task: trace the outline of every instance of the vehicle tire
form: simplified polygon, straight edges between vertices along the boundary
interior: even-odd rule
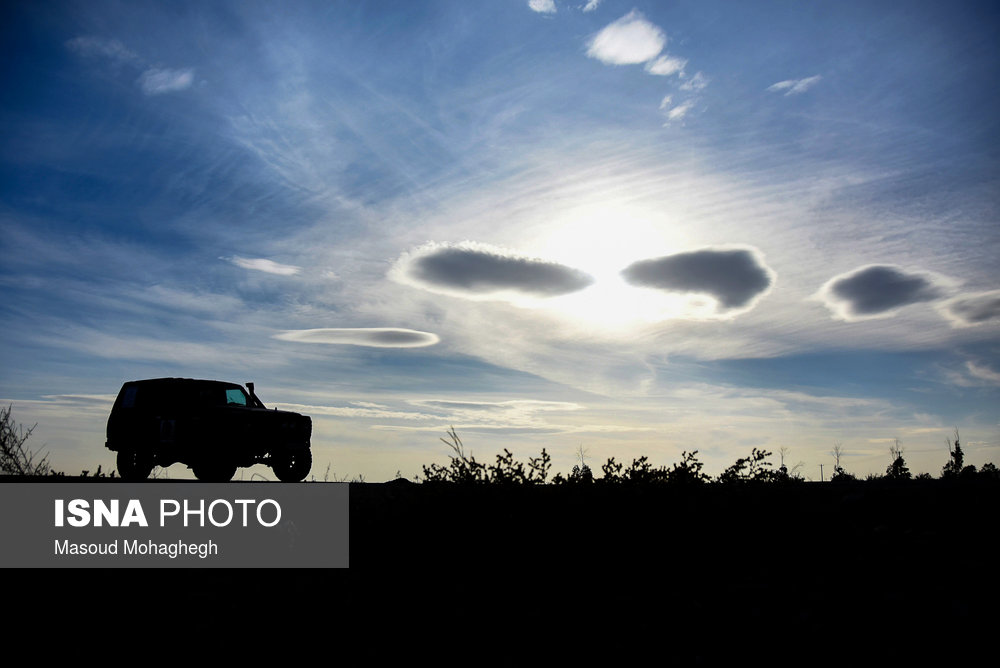
[[[122,448],[117,452],[116,464],[119,475],[122,479],[131,481],[142,480],[148,477],[154,466],[152,457],[148,453],[135,448]]]
[[[238,466],[219,462],[212,462],[210,463],[197,465],[192,467],[194,473],[198,480],[205,482],[227,482],[231,480],[236,472]]]
[[[312,464],[312,457],[310,448],[289,451],[273,457],[271,465],[272,470],[281,482],[300,482],[309,474]]]

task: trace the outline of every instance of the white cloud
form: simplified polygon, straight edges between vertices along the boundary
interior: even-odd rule
[[[788,80],[782,81],[769,86],[767,90],[773,92],[779,92],[784,91],[785,96],[796,94],[800,94],[808,90],[821,80],[821,75],[815,75],[807,78]]]
[[[157,68],[150,68],[142,73],[138,81],[141,88],[146,95],[156,95],[180,91],[188,88],[194,83],[194,70],[190,68],[179,69]]]
[[[588,44],[587,55],[609,65],[639,64],[656,58],[667,43],[666,35],[660,28],[646,20],[640,12],[633,10],[628,14],[608,25],[595,35]]]
[[[669,76],[675,74],[682,74],[684,69],[688,62],[686,59],[667,55],[662,55],[655,59],[648,62],[645,69],[651,74],[662,76]]]
[[[703,90],[708,84],[708,79],[699,71],[682,85],[679,87],[683,90],[688,91],[695,91],[695,92]]]
[[[589,0],[586,5],[583,6],[582,9],[583,12],[590,12],[596,10],[600,4],[601,4],[602,0]]]
[[[529,8],[538,13],[555,13],[557,10],[554,0],[529,0],[528,4]]]
[[[229,258],[220,258],[242,268],[274,274],[288,276],[298,274],[302,268],[296,266],[280,264],[267,259],[253,258],[246,258],[236,256]]]
[[[384,348],[406,348],[430,346],[440,342],[439,336],[431,333],[407,329],[391,328],[319,328],[321,329],[293,330],[283,332],[272,337],[280,340],[307,343],[362,346]]]

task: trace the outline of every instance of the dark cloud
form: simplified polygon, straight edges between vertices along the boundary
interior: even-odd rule
[[[589,286],[593,281],[592,277],[581,271],[558,263],[511,254],[483,245],[469,245],[455,246],[434,244],[405,255],[397,264],[396,275],[404,281],[414,283],[421,287],[476,296],[488,295],[492,293],[513,292],[536,297],[551,297],[579,291]]]
[[[975,294],[961,295],[947,302],[943,307],[944,314],[957,324],[966,326],[982,324],[987,322],[1000,320],[1000,290]]]
[[[671,292],[708,294],[717,300],[721,311],[745,308],[771,287],[774,281],[774,272],[765,265],[757,252],[748,248],[730,249],[705,249],[635,262],[621,272],[626,282],[639,287],[654,288]]]
[[[873,265],[854,270],[831,279],[821,290],[821,294],[830,309],[846,319],[854,319],[887,315],[904,306],[938,299],[945,295],[933,277],[926,274],[908,271],[892,265]]]
[[[439,337],[435,334],[413,330],[392,328],[323,328],[319,329],[295,330],[283,332],[274,336],[274,338],[289,341],[308,343],[352,345],[389,348],[404,348],[430,346],[439,342]]]

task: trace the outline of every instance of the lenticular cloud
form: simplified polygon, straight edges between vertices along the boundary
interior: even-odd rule
[[[292,330],[283,332],[272,337],[281,340],[304,343],[365,346],[383,348],[406,348],[430,346],[439,342],[439,337],[432,333],[408,329],[390,328],[320,328],[318,329]]]
[[[429,244],[402,256],[390,272],[390,277],[400,282],[436,292],[476,299],[501,299],[509,297],[526,297],[541,298],[558,296],[582,290],[593,282],[592,277],[580,270],[550,261],[520,255],[488,245],[468,242],[459,245]]]
[[[908,271],[894,265],[868,265],[834,277],[820,289],[818,296],[837,318],[849,321],[892,316],[900,309],[910,305],[937,300],[944,296],[941,279],[926,272]]]
[[[714,298],[717,304],[717,311],[721,314],[750,309],[772,286],[776,275],[764,262],[758,251],[751,248],[710,248],[638,261],[620,272],[626,282],[637,287],[650,288],[678,294],[703,294]]]
[[[950,300],[943,305],[942,312],[957,326],[973,326],[993,322],[1000,322],[1000,290],[994,291],[960,295]]]

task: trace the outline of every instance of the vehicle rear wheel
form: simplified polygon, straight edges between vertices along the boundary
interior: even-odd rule
[[[147,478],[152,471],[154,465],[152,457],[148,453],[135,448],[122,448],[117,452],[116,464],[118,472],[121,478],[125,480],[141,480]]]
[[[281,482],[299,482],[305,479],[311,469],[312,463],[311,449],[306,449],[294,450],[274,456],[271,463],[272,470]]]
[[[198,480],[206,482],[227,482],[231,480],[236,472],[237,466],[229,464],[217,462],[208,463],[197,465],[192,467],[194,473]]]

